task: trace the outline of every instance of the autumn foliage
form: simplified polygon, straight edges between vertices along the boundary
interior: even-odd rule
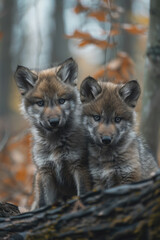
[[[26,130],[15,137],[12,137],[6,144],[0,153],[0,159],[1,163],[0,172],[0,178],[1,182],[0,187],[0,202],[11,202],[17,205],[22,207],[29,208],[33,200],[32,187],[34,171],[35,171],[34,166],[31,159],[31,136]]]
[[[114,47],[115,45],[115,43],[110,43],[104,40],[99,40],[95,38],[92,37],[89,33],[81,32],[77,30],[72,34],[74,35],[66,35],[67,38],[73,38],[80,39],[80,43],[78,45],[79,47],[83,47],[89,44],[93,44],[100,48],[105,49],[109,47],[110,48]]]
[[[67,38],[74,39],[78,39],[77,43],[80,48],[84,47],[88,45],[92,44],[104,50],[105,52],[109,48],[115,48],[117,44],[115,36],[117,36],[123,33],[123,30],[130,34],[134,35],[145,34],[147,29],[143,26],[138,24],[122,23],[121,24],[119,20],[121,15],[125,13],[124,9],[114,3],[114,0],[101,0],[98,5],[96,9],[88,6],[84,6],[80,0],[78,0],[76,5],[73,11],[77,14],[83,13],[87,19],[91,17],[95,19],[100,22],[106,22],[110,24],[110,30],[108,31],[102,28],[101,30],[102,36],[96,38],[88,32],[84,32],[79,30],[75,30],[72,35],[66,35]],[[121,51],[117,53],[116,57],[109,62],[106,62],[105,66],[100,67],[99,71],[93,76],[96,78],[107,79],[107,80],[116,82],[125,82],[130,80],[134,72],[134,65],[132,59],[125,53]],[[102,38],[103,35],[103,40]]]
[[[124,83],[128,81],[130,79],[134,72],[134,64],[133,62],[126,53],[122,52],[118,52],[117,57],[111,61],[105,66],[101,68],[100,69],[94,76],[97,79],[103,79],[105,75],[106,76],[108,80],[109,79],[115,83]]]

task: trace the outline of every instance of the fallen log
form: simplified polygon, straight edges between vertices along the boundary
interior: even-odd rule
[[[153,240],[160,239],[160,173],[148,180],[141,182],[117,187],[102,191],[93,191],[81,197],[81,201],[86,207],[74,212],[73,207],[77,200],[75,199],[69,201],[64,204],[60,204],[57,206],[49,206],[30,212],[4,218],[5,217],[0,217],[0,239],[25,239],[30,240],[39,239],[37,240],[46,239],[62,239],[66,240],[77,239],[85,240],[89,239],[104,240],[104,239],[111,240],[120,240],[124,239],[129,240]]]

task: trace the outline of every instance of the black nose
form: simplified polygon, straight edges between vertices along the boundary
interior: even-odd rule
[[[105,144],[110,144],[111,142],[111,137],[109,136],[103,136],[102,139],[102,143]]]
[[[49,124],[53,127],[54,127],[58,126],[59,122],[59,118],[53,118],[49,119]]]

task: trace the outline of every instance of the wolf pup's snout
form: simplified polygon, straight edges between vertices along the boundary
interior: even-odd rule
[[[60,119],[58,118],[52,118],[48,120],[49,123],[51,127],[57,127],[59,124]]]
[[[110,136],[102,136],[101,139],[103,144],[108,145],[110,144],[112,139],[111,138]]]

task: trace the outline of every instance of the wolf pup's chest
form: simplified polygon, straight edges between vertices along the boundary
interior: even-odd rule
[[[59,182],[62,182],[63,180],[62,176],[66,175],[64,174],[65,170],[67,173],[68,169],[68,157],[69,153],[65,151],[58,149],[59,150],[54,149],[53,151],[48,152],[48,153],[44,151],[35,153],[34,156],[34,161],[38,168],[41,169],[48,169],[56,178]]]
[[[53,165],[53,166],[57,164],[57,163],[60,164],[67,159],[68,159],[69,151],[66,147],[62,146],[53,147],[51,148],[43,146],[39,147],[36,144],[33,149],[34,160],[36,164],[40,167],[41,167],[45,166],[49,164],[49,165]]]

